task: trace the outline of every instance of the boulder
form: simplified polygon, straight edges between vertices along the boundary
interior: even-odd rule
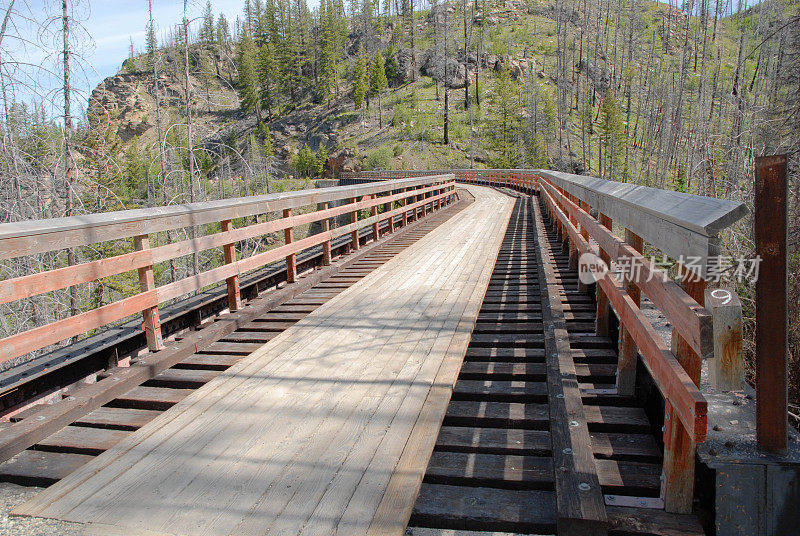
[[[445,58],[434,53],[434,49],[430,48],[424,52],[421,59],[421,72],[433,78],[451,89],[465,88],[467,71],[464,65],[452,58]]]
[[[455,7],[449,3],[441,3],[430,9],[426,20],[427,24],[433,26],[434,24],[442,26],[445,21],[445,14],[447,14],[447,18],[452,20],[452,16],[455,11]]]
[[[413,81],[415,77],[415,67],[413,64],[413,60],[415,53],[414,49],[406,48],[399,48],[396,54],[397,66],[397,70],[395,78],[396,83],[401,84]]]
[[[578,73],[584,73],[594,86],[596,91],[602,94],[610,87],[611,81],[611,72],[604,66],[591,60],[584,59],[579,62],[577,66]]]

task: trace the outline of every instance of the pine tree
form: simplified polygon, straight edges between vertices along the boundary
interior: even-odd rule
[[[382,128],[382,104],[381,99],[383,90],[387,87],[387,81],[385,69],[385,64],[383,56],[379,50],[377,50],[373,59],[372,66],[372,70],[370,80],[370,94],[379,98],[379,128]]]
[[[322,102],[327,101],[329,106],[332,97],[336,91],[338,83],[337,39],[335,35],[333,7],[328,0],[322,0],[320,7],[321,45],[320,77],[319,86],[319,98]]]
[[[148,69],[152,69],[155,61],[155,54],[157,53],[158,45],[154,24],[152,24],[148,21],[146,28],[146,42],[145,46],[146,50],[146,57],[145,61]]]
[[[362,42],[360,45],[353,75],[353,96],[354,106],[356,109],[360,109],[363,103],[368,90],[367,69],[367,64],[366,55],[363,44]]]
[[[328,165],[329,153],[325,145],[321,143],[317,151],[316,156],[316,174],[319,176],[323,176],[326,170]]]
[[[240,104],[243,110],[247,113],[251,113],[255,112],[258,124],[262,120],[259,100],[258,87],[258,76],[256,66],[256,51],[254,43],[248,32],[244,32],[239,48],[238,71],[238,87],[240,98]]]
[[[519,140],[520,124],[518,85],[511,77],[507,70],[503,69],[497,76],[494,94],[492,98],[494,106],[494,114],[490,122],[492,145],[498,154],[494,165],[499,168],[516,168],[520,162]]]
[[[227,44],[230,39],[230,32],[228,23],[226,18],[224,14],[220,14],[217,21],[216,32],[216,40],[218,45],[223,46]]]
[[[267,42],[260,47],[258,51],[258,75],[259,97],[261,107],[267,109],[267,117],[271,120],[273,113],[273,108],[277,103],[277,92],[275,86],[275,73],[277,65],[274,56],[273,47],[272,43]]]
[[[600,141],[604,154],[604,162],[603,166],[604,174],[609,180],[627,180],[627,164],[625,160],[627,141],[622,113],[610,87],[607,91],[600,107]]]
[[[386,54],[385,69],[386,76],[388,82],[392,82],[395,78],[397,74],[398,66],[396,55],[396,48],[394,44],[390,44],[387,48]]]
[[[299,49],[296,29],[292,15],[291,6],[289,0],[278,0],[277,10],[277,30],[279,37],[277,44],[280,48],[278,57],[283,87],[289,90],[290,102],[295,103],[300,83],[300,66]]]
[[[206,45],[210,45],[214,43],[215,32],[214,17],[210,0],[207,1],[203,15],[203,21],[200,30],[200,42]]]
[[[293,166],[300,176],[307,178],[314,174],[317,168],[317,160],[315,154],[306,143],[304,145],[293,159]]]

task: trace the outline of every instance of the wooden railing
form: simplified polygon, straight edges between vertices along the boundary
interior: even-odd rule
[[[121,239],[132,239],[132,250],[115,256],[4,280],[0,286],[0,303],[7,303],[133,271],[138,272],[140,291],[117,301],[0,339],[0,362],[5,362],[140,313],[150,351],[163,349],[158,309],[161,304],[223,281],[227,282],[229,309],[234,312],[241,307],[239,276],[273,262],[285,259],[288,283],[296,279],[296,255],[301,251],[322,245],[324,264],[331,264],[331,240],[350,233],[353,247],[359,249],[359,229],[372,226],[374,240],[379,238],[379,223],[388,220],[388,231],[393,232],[396,217],[404,225],[452,202],[456,195],[453,175],[440,175],[361,185],[276,194],[178,206],[124,211],[56,219],[31,221],[0,225],[0,260],[4,260]],[[222,249],[224,264],[161,286],[155,284],[154,265],[214,248]],[[219,223],[219,232],[151,248],[150,237],[155,233],[200,226]],[[245,258],[237,258],[236,243],[280,231],[284,232],[285,244]],[[294,227],[321,221],[322,232],[297,240],[293,233]],[[350,214],[350,223],[333,229],[329,223],[332,218]],[[282,218],[256,223],[252,216],[281,212]],[[294,215],[291,210],[314,204],[316,211]],[[370,211],[370,217],[359,220],[359,211]],[[235,228],[233,220],[241,220],[245,224]]]
[[[664,399],[664,462],[661,503],[669,512],[691,512],[694,487],[694,457],[696,444],[705,440],[707,431],[707,403],[700,390],[701,360],[708,359],[714,388],[739,389],[741,384],[741,330],[736,330],[737,317],[741,323],[741,308],[732,289],[723,290],[730,299],[716,300],[706,291],[709,260],[719,252],[718,232],[742,217],[747,210],[739,203],[543,170],[459,170],[452,169],[426,172],[452,173],[457,181],[513,189],[527,193],[538,192],[569,256],[571,268],[579,270],[579,255],[592,254],[606,270],[596,274],[596,334],[608,336],[611,307],[620,322],[617,382],[612,394],[627,396],[634,394],[637,361],[639,354]],[[642,254],[645,242],[676,259],[692,258],[695,262],[678,265],[680,282],[676,282]],[[673,348],[664,341],[640,308],[643,293],[673,327]],[[345,174],[347,180],[385,180],[416,175],[414,171],[383,171]],[[612,221],[625,227],[625,241],[612,232]],[[624,266],[622,282],[608,268]],[[708,304],[725,322],[716,322],[704,303]],[[727,355],[721,355],[720,340],[727,341]],[[579,282],[579,290],[588,291],[591,286]]]

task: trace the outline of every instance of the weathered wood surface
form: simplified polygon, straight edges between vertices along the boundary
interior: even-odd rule
[[[599,278],[598,282],[636,344],[657,386],[666,399],[672,402],[676,414],[685,425],[696,441],[703,441],[706,434],[707,414],[707,403],[692,379],[657,333],[641,311],[625,291],[623,285],[608,272]],[[584,252],[589,251],[589,246],[561,209],[557,207],[557,200],[548,192],[556,193],[552,186],[545,184],[541,191],[549,207],[554,210],[554,215],[562,224],[580,250]]]
[[[615,221],[640,236],[647,242],[674,258],[698,257],[703,261],[696,265],[701,276],[705,276],[707,257],[719,254],[718,233],[748,214],[745,204],[732,201],[652,188],[602,179],[559,172],[539,170],[541,176]]]
[[[28,255],[56,249],[152,233],[172,229],[219,222],[225,220],[295,208],[302,206],[385,192],[388,188],[385,183],[326,188],[310,191],[298,191],[237,198],[172,206],[148,208],[43,220],[36,220],[4,224],[0,225],[0,260],[22,255]],[[403,188],[431,184],[430,178],[421,177],[399,180],[392,184],[392,189],[399,190]],[[447,180],[453,177],[440,177],[436,180]]]
[[[556,268],[552,250],[545,237],[545,228],[538,204],[531,200],[539,249],[538,264],[543,320],[546,327],[544,333],[547,370],[547,386],[549,393],[550,426],[555,481],[558,532],[560,536],[575,535],[607,535],[607,519],[602,491],[592,450],[587,421],[582,401],[565,321],[561,296],[564,286],[555,277]],[[572,250],[577,252],[577,247],[573,245]],[[570,267],[574,269],[571,258]]]
[[[333,533],[350,534],[385,533],[402,534],[410,513],[474,323],[514,201],[490,190],[470,187],[477,201],[379,269],[314,312],[92,462],[17,509],[16,513],[111,525],[133,531],[149,530],[179,534]]]

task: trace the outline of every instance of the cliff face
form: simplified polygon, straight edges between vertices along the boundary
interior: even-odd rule
[[[144,142],[156,142],[156,128],[155,85],[152,73],[144,56],[126,60],[121,72],[104,80],[93,91],[89,100],[89,116],[92,123],[110,122],[112,129],[124,144],[137,137]],[[235,75],[232,61],[218,53],[201,64],[198,51],[193,49],[190,56],[191,70],[191,99],[194,121],[201,139],[218,130],[225,117],[235,114],[239,107],[238,97],[233,86]],[[185,112],[185,93],[182,72],[183,60],[175,50],[165,51],[159,70],[158,85],[163,125],[174,124]]]

